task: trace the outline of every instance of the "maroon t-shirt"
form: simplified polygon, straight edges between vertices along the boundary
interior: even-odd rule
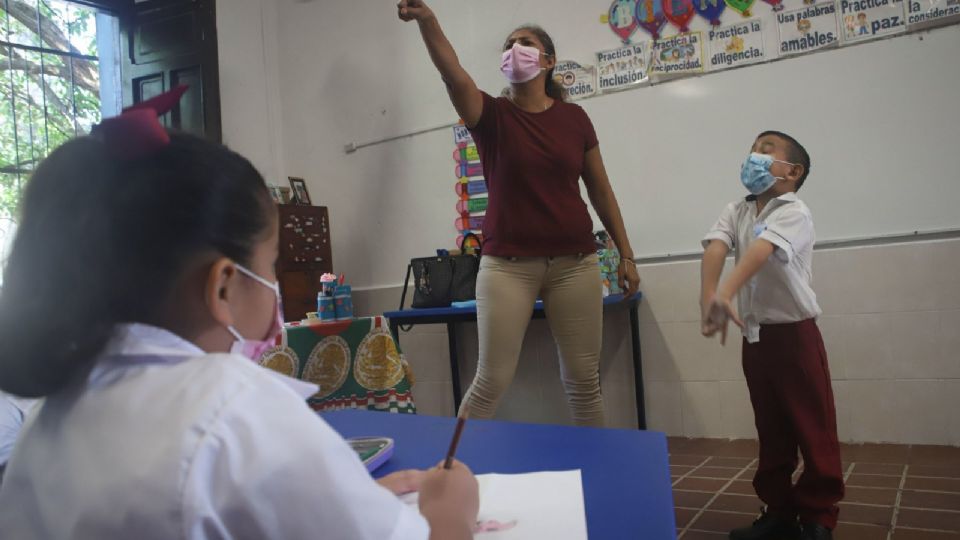
[[[558,100],[546,111],[538,113],[524,112],[505,97],[495,98],[483,92],[483,111],[477,125],[470,130],[478,149],[488,189],[489,200],[483,227],[484,254],[503,257],[570,255],[595,252],[591,218],[580,194],[579,181],[584,168],[584,153],[599,144],[592,123],[580,106]]]

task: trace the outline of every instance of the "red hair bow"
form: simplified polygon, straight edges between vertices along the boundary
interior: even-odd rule
[[[117,116],[105,119],[92,129],[92,135],[102,140],[113,155],[121,159],[130,160],[147,156],[167,146],[171,142],[168,134],[158,118],[173,109],[187,90],[188,85],[181,85],[169,91],[125,109]]]

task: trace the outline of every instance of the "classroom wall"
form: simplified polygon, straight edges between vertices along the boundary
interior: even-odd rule
[[[830,362],[841,441],[960,445],[960,355],[960,239],[943,240],[819,250],[814,255],[814,286],[824,313],[819,322]],[[648,427],[671,435],[693,437],[756,438],[752,412],[740,364],[740,346],[736,336],[724,347],[699,335],[699,260],[640,265],[645,298],[640,311],[641,337]],[[559,379],[557,355],[545,321],[534,321],[528,331],[517,376],[498,412],[498,418],[534,422],[571,423]],[[453,413],[445,326],[417,327],[400,341],[418,379],[414,394],[421,413],[449,415]],[[606,316],[600,379],[610,426],[627,428],[637,426],[627,317],[621,313]],[[358,310],[368,314],[396,308],[401,293],[398,287],[361,292],[354,301]],[[476,364],[476,325],[460,326],[463,389],[468,384]]]
[[[250,159],[270,184],[287,185],[282,147],[284,135],[280,119],[281,101],[277,35],[278,28],[277,13],[278,2],[272,0],[230,0],[217,6],[218,51],[223,139],[224,144]]]
[[[218,12],[225,142],[251,158],[268,178],[305,177],[315,203],[330,206],[335,264],[355,286],[355,303],[359,314],[376,314],[396,307],[407,260],[451,243],[452,214],[429,211],[453,205],[448,153],[453,141],[447,129],[345,154],[344,143],[404,132],[410,126],[439,126],[455,119],[438,76],[429,64],[415,26],[396,22],[392,4],[385,4],[386,16],[365,2],[300,0],[234,0]],[[953,270],[960,264],[960,239],[821,250],[816,253],[816,287],[825,311],[822,326],[833,366],[841,438],[848,441],[960,444],[960,419],[949,411],[960,410],[960,342],[960,286]],[[642,264],[646,300],[641,313],[649,427],[685,436],[753,437],[752,416],[734,345],[724,349],[699,337],[696,320],[697,261]],[[505,417],[530,421],[569,422],[548,329],[542,321],[531,324],[517,378],[500,412]],[[402,344],[417,374],[416,398],[422,413],[451,414],[445,328],[423,327],[404,337]],[[602,380],[611,425],[635,426],[627,323],[622,315],[607,320]],[[447,32],[472,40],[516,16],[540,13],[557,18],[545,1],[518,2],[511,13],[485,11],[471,3],[447,1],[443,13]],[[502,87],[496,71],[496,51],[461,49],[461,60],[488,91]],[[469,381],[476,348],[475,330],[466,324],[461,330],[464,385]],[[954,37],[960,26],[933,31]],[[624,199],[624,210],[631,213],[632,200]]]
[[[943,28],[598,97],[580,102],[596,124],[611,182],[625,206],[625,220],[639,256],[696,251],[700,232],[711,224],[720,208],[741,193],[736,174],[754,135],[764,129],[777,128],[796,134],[813,152],[814,172],[803,197],[821,211],[818,226],[821,238],[831,239],[960,227],[949,201],[960,195],[955,169],[946,160],[960,120],[949,90],[960,84],[952,53],[960,46],[960,25]],[[305,177],[315,199],[331,207],[335,261],[358,287],[397,285],[408,259],[453,244],[452,130],[442,129],[345,154],[344,146],[448,124],[457,118],[436,71],[429,60],[415,23],[401,23],[394,5],[346,0],[273,0],[277,7],[284,164],[288,174]],[[618,39],[597,19],[610,3],[597,0],[489,0],[485,2],[434,0],[432,4],[463,64],[481,88],[495,95],[506,85],[498,69],[501,41],[516,24],[539,21],[554,34],[561,57],[589,62],[597,50],[617,47]],[[944,196],[928,197],[911,182],[922,176],[922,185]],[[723,21],[736,22],[741,16],[728,9]],[[756,12],[770,16],[770,6],[758,3]],[[376,263],[368,264],[368,253],[377,253]],[[787,0],[795,8],[802,0]]]
[[[955,270],[960,264],[960,240],[950,240],[815,251],[814,259],[814,287],[824,313],[819,322],[830,361],[840,436],[844,441],[960,444],[960,420],[952,412],[960,409],[960,275]],[[648,306],[642,324],[649,404],[655,424],[665,431],[692,436],[727,437],[753,437],[752,416],[739,363],[739,346],[720,348],[718,344],[697,337],[699,326],[695,282],[700,274],[698,262],[653,265],[645,269]]]

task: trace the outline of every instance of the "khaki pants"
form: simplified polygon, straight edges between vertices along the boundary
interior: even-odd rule
[[[559,351],[562,378],[573,419],[577,425],[604,426],[604,415],[599,382],[599,360],[602,342],[602,283],[596,254],[584,256],[506,258],[482,256],[477,283],[479,361],[476,375],[464,398],[462,407],[469,407],[469,417],[492,418],[500,399],[514,378],[524,336],[538,295],[543,299],[548,322]]]

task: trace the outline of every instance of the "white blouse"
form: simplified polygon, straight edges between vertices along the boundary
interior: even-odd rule
[[[427,539],[430,530],[422,515],[373,481],[356,454],[337,433],[307,406],[304,399],[317,391],[316,386],[269,371],[238,355],[209,354],[164,329],[135,324],[121,326],[87,379],[46,399],[40,411],[29,418],[8,465],[0,493],[0,537],[23,539],[111,538],[402,539]]]
[[[0,470],[5,465],[9,458],[25,419],[32,409],[40,400],[22,398],[0,392]]]

